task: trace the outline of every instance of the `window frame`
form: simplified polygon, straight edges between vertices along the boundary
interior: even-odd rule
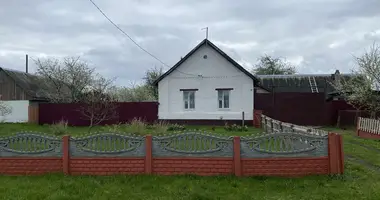
[[[179,90],[183,92],[182,93],[183,109],[186,111],[192,111],[196,109],[195,100],[195,95],[197,90],[198,92],[198,89],[181,89]],[[191,96],[193,96],[193,100],[191,100]],[[193,107],[192,109],[190,105],[193,105]],[[185,97],[187,93],[187,98],[185,98]],[[190,103],[193,101],[193,104]],[[186,102],[187,104],[187,109],[186,106]],[[194,95],[191,95],[192,94]]]
[[[233,88],[219,88],[215,89],[217,92],[217,108],[220,110],[229,110],[231,107],[231,90],[233,90]],[[225,102],[226,102],[225,96],[227,96],[228,94],[228,107],[225,106]],[[221,92],[221,96],[220,98],[220,94]],[[220,100],[221,101],[221,105],[220,102]],[[222,106],[221,108],[220,105]]]

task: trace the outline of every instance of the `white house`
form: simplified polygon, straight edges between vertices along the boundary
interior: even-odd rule
[[[156,80],[155,84],[158,86],[159,96],[159,110],[158,114],[159,120],[163,120],[171,122],[194,124],[219,124],[225,121],[233,121],[236,123],[241,123],[243,111],[244,113],[244,118],[250,125],[253,119],[254,99],[254,89],[259,86],[259,80],[207,39],[205,39],[169,70]]]

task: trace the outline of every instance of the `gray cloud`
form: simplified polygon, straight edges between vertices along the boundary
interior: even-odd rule
[[[104,1],[96,0],[94,1],[124,30],[143,46],[170,66],[174,64],[205,37],[201,28],[208,26],[210,30],[210,39],[247,68],[251,67],[260,55],[267,54],[287,58],[288,61],[298,64],[297,70],[301,73],[330,73],[337,69],[348,73],[353,66],[352,55],[360,55],[372,42],[380,40],[380,0],[306,0],[302,1],[290,0],[259,1],[243,0],[236,2],[228,0],[185,0],[181,1],[169,0],[131,0],[127,1],[115,0]],[[33,58],[53,56],[59,57],[80,55],[101,73],[109,77],[118,77],[118,85],[125,85],[132,81],[140,81],[145,70],[161,64],[144,53],[110,24],[93,6],[89,1],[62,0],[37,0],[31,1],[14,0],[10,1],[0,1],[0,66],[24,71],[25,54],[27,53]],[[31,72],[36,68],[32,63]]]

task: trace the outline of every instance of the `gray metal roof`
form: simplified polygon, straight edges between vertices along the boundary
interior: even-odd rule
[[[44,78],[32,74],[19,71],[11,69],[9,69],[1,67],[0,69],[4,71],[7,75],[13,79],[17,85],[21,88],[30,96],[34,99],[44,100],[48,99],[48,85],[47,81],[43,79]]]
[[[262,86],[267,88],[272,89],[276,92],[297,92],[312,93],[311,88],[309,78],[314,78],[319,92],[323,92],[327,93],[335,91],[334,87],[332,85],[334,78],[334,74],[296,74],[292,75],[255,75],[260,81]],[[346,79],[353,76],[353,74],[339,74],[340,78]]]

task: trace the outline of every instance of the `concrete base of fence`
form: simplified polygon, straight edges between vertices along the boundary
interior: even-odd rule
[[[46,158],[48,157],[39,157],[35,158],[31,157],[12,157],[8,158],[0,158],[0,174],[11,175],[36,175],[48,173],[52,173],[63,172],[63,167],[62,158],[58,157]]]
[[[246,158],[241,152],[241,138],[237,136],[233,138],[233,155],[229,157],[188,157],[156,156],[152,155],[152,136],[145,136],[145,155],[132,157],[128,156],[112,157],[97,156],[92,157],[88,156],[72,156],[69,146],[71,141],[68,135],[62,138],[62,156],[52,157],[0,157],[0,174],[13,175],[34,175],[48,173],[62,172],[67,175],[103,175],[126,174],[145,174],[168,175],[194,174],[203,176],[224,175],[247,176],[285,176],[290,177],[310,175],[329,174],[342,174],[344,166],[342,142],[342,136],[331,132],[328,137],[328,155],[317,157],[284,157]]]
[[[380,140],[380,135],[376,134],[375,134],[361,130],[357,130],[357,136],[361,137],[362,138],[373,139]]]

